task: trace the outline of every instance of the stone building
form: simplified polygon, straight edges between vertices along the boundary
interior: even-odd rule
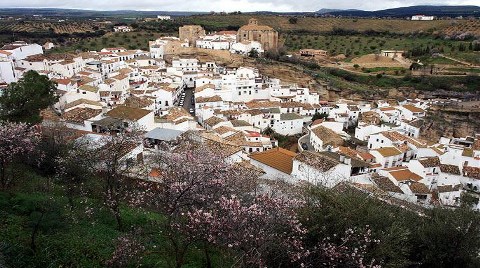
[[[195,46],[197,40],[206,35],[205,31],[202,26],[198,25],[185,25],[179,28],[179,37],[181,41],[183,41],[188,40],[190,46]]]
[[[274,50],[278,49],[278,32],[272,28],[268,26],[262,25],[258,25],[258,20],[253,18],[249,20],[248,25],[245,25],[240,28],[237,33],[237,42],[250,41],[256,41],[262,44],[262,46],[265,51],[270,50]]]

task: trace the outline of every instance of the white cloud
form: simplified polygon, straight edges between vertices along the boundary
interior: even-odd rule
[[[282,12],[293,11],[314,11],[323,8],[353,9],[376,10],[403,6],[418,5],[479,5],[478,0],[394,0],[372,1],[344,0],[237,0],[205,0],[189,1],[167,0],[106,0],[86,1],[60,0],[0,0],[0,7],[44,7],[67,8],[107,10],[148,10],[171,11],[242,11],[246,12],[251,11],[278,11]]]

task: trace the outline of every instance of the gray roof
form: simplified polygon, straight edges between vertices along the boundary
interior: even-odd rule
[[[369,167],[369,164],[363,161],[357,159],[351,158],[351,166],[354,167]],[[338,161],[340,161],[341,155],[335,152],[325,151],[321,152],[320,152],[317,154],[325,155]],[[349,158],[348,156],[347,158]]]
[[[297,114],[293,113],[284,113],[280,115],[280,119],[283,120],[294,120],[303,119],[302,117]]]
[[[181,134],[185,132],[183,131],[172,129],[158,128],[156,128],[145,134],[145,137],[151,139],[159,140],[164,141],[169,141],[174,140],[181,135]]]
[[[261,109],[262,112],[266,114],[269,113],[280,113],[280,108],[274,107],[271,108]]]

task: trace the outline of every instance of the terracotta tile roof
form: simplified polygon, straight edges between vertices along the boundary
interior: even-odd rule
[[[129,107],[138,108],[144,108],[149,106],[153,104],[155,102],[153,101],[148,99],[135,96],[132,96],[126,99],[124,104]]]
[[[313,134],[323,141],[324,146],[329,145],[333,146],[334,147],[342,146],[344,143],[344,141],[339,134],[336,133],[330,129],[323,126],[319,126],[312,129],[312,134]]]
[[[379,109],[381,110],[379,111],[384,111],[382,112],[389,111],[393,111],[397,110],[393,107],[383,107]]]
[[[238,152],[242,151],[242,147],[227,143],[223,141],[220,141],[207,139],[206,141],[205,141],[210,150],[219,154],[219,155],[226,156],[230,156]]]
[[[204,124],[209,126],[212,127],[220,123],[225,122],[225,120],[216,116],[213,116],[204,121]]]
[[[311,127],[313,127],[319,125],[325,121],[325,119],[317,119],[313,121],[311,125]]]
[[[262,143],[260,142],[251,142],[247,140],[245,134],[242,132],[236,132],[236,133],[225,138],[225,142],[226,141],[232,144],[245,147],[247,146],[250,147],[262,147]]]
[[[351,158],[361,159],[364,160],[360,157],[359,156],[360,152],[358,152],[358,151],[348,147],[340,146],[339,149],[338,153],[342,155],[347,156]],[[374,158],[373,155],[372,158]],[[366,154],[368,154],[367,152]]]
[[[72,80],[70,79],[53,79],[53,81],[57,82],[59,84],[63,85],[67,85],[72,83]]]
[[[211,83],[200,86],[197,86],[195,89],[195,93],[198,93],[208,88],[215,89],[215,85],[213,84],[209,84]]]
[[[79,87],[79,90],[89,91],[90,92],[97,93],[99,89],[100,88],[89,85],[83,85]]]
[[[330,170],[336,166],[341,163],[339,161],[324,154],[321,154],[308,151],[303,151],[303,152],[297,155],[294,159],[301,162],[306,164],[322,172],[325,172]]]
[[[302,120],[303,118],[299,115],[295,113],[283,113],[280,115],[280,119],[284,121],[293,120]]]
[[[417,182],[415,182],[411,184],[410,183],[409,187],[411,191],[415,194],[429,194],[431,193],[427,186],[425,184]]]
[[[381,123],[381,119],[379,114],[373,111],[367,111],[369,112],[361,113],[359,121],[370,125],[378,125]]]
[[[233,127],[245,127],[252,126],[249,123],[243,120],[231,120],[230,122],[232,123]]]
[[[280,171],[287,174],[291,174],[293,165],[293,159],[298,154],[279,147],[272,149],[264,152],[254,153],[249,156],[250,158]]]
[[[161,117],[163,119],[171,121],[177,121],[177,120],[185,117],[192,118],[188,111],[181,107],[174,107],[170,109],[169,109],[167,114]]]
[[[408,104],[407,105],[403,105],[403,109],[404,108],[414,113],[422,113],[426,111],[422,109],[412,105]]]
[[[397,141],[407,142],[417,147],[425,147],[427,144],[418,140],[404,135],[396,131],[385,131],[381,132],[382,135],[394,142]]]
[[[309,110],[313,109],[312,105],[307,103],[303,103],[291,101],[287,102],[284,102],[280,103],[280,107],[283,108],[303,108],[307,110]]]
[[[242,172],[246,171],[245,170],[249,171],[252,175],[259,177],[265,174],[265,172],[261,169],[255,166],[248,161],[244,160],[240,161],[242,162],[236,162],[233,166],[234,170],[235,168]]]
[[[121,74],[111,77],[116,80],[123,80],[127,78],[128,78],[128,76],[123,74]]]
[[[257,109],[251,109],[253,110],[248,110],[244,111],[244,112],[253,116],[263,114],[263,112],[261,110]]]
[[[394,171],[407,169],[407,167],[405,166],[400,166],[396,167],[392,167],[383,169],[385,171]]]
[[[475,167],[465,166],[463,168],[463,174],[466,178],[467,177],[475,179],[479,179],[480,181],[480,169],[479,167]]]
[[[121,68],[123,69],[119,69],[118,72],[121,74],[128,74],[133,72],[134,71],[129,68]]]
[[[420,119],[415,119],[407,123],[410,125],[417,128],[421,128],[424,125],[425,121],[426,120]]]
[[[368,160],[373,160],[375,157],[371,154],[367,152],[358,152],[359,155],[361,159],[365,160],[363,161]]]
[[[400,182],[403,181],[419,181],[423,179],[424,178],[412,172],[408,169],[402,169],[404,170],[391,171],[389,172],[396,180]]]
[[[384,191],[389,192],[399,193],[403,193],[403,191],[388,178],[383,176],[379,176],[379,175],[375,173],[373,174],[372,175],[372,179],[377,186],[379,188]]]
[[[400,144],[395,144],[394,147],[395,147],[403,153],[407,152],[410,149],[407,144],[402,143]]]
[[[424,167],[428,168],[433,167],[438,167],[442,164],[440,164],[440,159],[437,157],[429,157],[427,158],[420,159],[418,160]]]
[[[104,83],[109,85],[114,83],[118,80],[110,79],[112,78],[108,78],[104,80]]]
[[[83,108],[75,108],[66,112],[62,115],[62,118],[68,122],[78,123],[82,123],[83,124],[85,120],[92,118],[100,114],[102,111],[101,109]]]
[[[140,119],[151,113],[150,111],[138,108],[136,108],[125,106],[118,106],[106,113],[106,115],[115,118],[128,120],[133,121],[139,120]]]
[[[72,102],[66,104],[64,108],[67,109],[74,107],[79,105],[86,104],[94,106],[102,107],[102,104],[99,102],[86,99],[79,99]]]
[[[461,173],[459,167],[455,165],[441,164],[440,167],[441,172],[449,174],[457,175],[461,175]]]
[[[267,108],[281,107],[280,106],[280,102],[262,101],[251,101],[244,104],[250,109]]]
[[[219,127],[214,129],[215,132],[221,135],[231,132],[234,133],[236,132],[236,130],[230,127],[226,126],[221,126]]]
[[[194,100],[196,101],[194,102],[199,103],[214,102],[223,101],[223,100],[220,96],[216,95],[215,96],[207,97],[199,97]]]
[[[239,33],[241,31],[275,31],[274,29],[269,26],[263,25],[248,24],[243,26],[239,29]]]
[[[379,152],[382,156],[387,157],[389,157],[402,154],[402,152],[398,149],[394,147],[383,147],[375,150],[375,151]]]
[[[439,186],[437,187],[437,191],[440,193],[450,192],[459,191],[462,189],[462,185],[460,184],[456,185],[451,185]]]

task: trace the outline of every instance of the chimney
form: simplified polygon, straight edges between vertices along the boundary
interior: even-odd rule
[[[351,158],[345,158],[344,163],[344,164],[349,165],[351,165]]]
[[[340,155],[340,157],[339,161],[343,163],[345,162],[345,156],[344,155]]]

